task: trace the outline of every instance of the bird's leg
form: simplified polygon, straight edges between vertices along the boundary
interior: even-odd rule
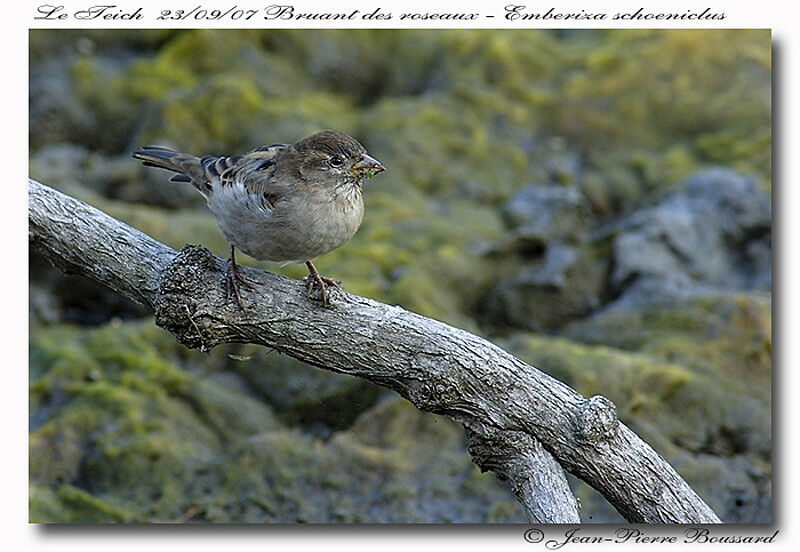
[[[243,285],[252,289],[256,288],[241,276],[238,265],[236,264],[235,257],[235,249],[232,244],[230,247],[230,255],[226,272],[226,298],[230,300],[232,293],[235,297],[238,305],[242,312],[247,312],[242,301],[239,290],[239,286]]]
[[[306,264],[309,270],[309,274],[306,281],[307,290],[309,297],[314,287],[319,287],[323,304],[328,305],[327,298],[326,286],[341,289],[340,285],[332,279],[321,276],[310,260],[306,260]]]

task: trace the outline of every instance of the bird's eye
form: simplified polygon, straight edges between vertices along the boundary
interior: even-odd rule
[[[342,166],[344,162],[344,160],[341,156],[337,155],[334,155],[334,156],[330,158],[329,163],[331,166],[337,168]]]

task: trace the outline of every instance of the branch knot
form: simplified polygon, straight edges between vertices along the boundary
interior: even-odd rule
[[[156,325],[173,333],[179,342],[191,348],[198,348],[206,352],[219,342],[213,338],[213,331],[204,337],[202,329],[202,315],[198,311],[198,305],[194,299],[195,293],[208,297],[215,288],[213,281],[216,276],[221,274],[217,259],[212,253],[202,246],[187,244],[180,251],[167,265],[163,271],[154,308]]]
[[[592,444],[598,444],[616,437],[619,423],[614,403],[609,399],[601,395],[595,395],[582,401],[579,406],[576,418],[577,432],[581,439]]]

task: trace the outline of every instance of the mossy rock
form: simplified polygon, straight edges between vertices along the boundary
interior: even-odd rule
[[[574,340],[595,344],[603,344],[621,349],[642,352],[654,357],[687,365],[712,377],[723,377],[732,385],[739,385],[762,400],[770,401],[772,358],[771,298],[762,295],[741,293],[737,294],[717,294],[680,301],[667,306],[658,305],[632,309],[621,309],[602,312],[565,328],[563,335]]]
[[[508,350],[587,396],[601,394],[614,401],[620,418],[670,462],[681,459],[675,466],[688,483],[727,521],[746,519],[768,521],[769,511],[758,510],[758,505],[768,502],[771,454],[771,406],[769,376],[756,366],[746,380],[735,370],[729,371],[725,365],[726,354],[710,357],[707,352],[716,347],[732,347],[731,336],[716,338],[714,347],[706,348],[702,345],[686,346],[683,350],[694,351],[694,355],[667,355],[671,360],[658,352],[658,346],[666,341],[657,330],[647,329],[655,348],[640,346],[641,352],[633,352],[600,345],[586,345],[560,338],[553,338],[517,333],[504,342]],[[736,480],[750,481],[743,489],[721,486],[699,475],[712,457]],[[584,509],[584,514],[593,516],[598,521],[615,521],[606,506],[589,491],[579,489],[577,493],[599,510]],[[627,327],[633,329],[645,327],[628,318]],[[716,367],[711,363],[721,359],[722,365]],[[732,339],[742,339],[740,334]]]
[[[31,30],[31,176],[96,205],[175,248],[197,241],[222,257],[229,247],[197,193],[128,158],[131,149],[155,141],[197,154],[233,154],[267,143],[291,141],[321,128],[339,128],[357,137],[390,170],[365,184],[366,216],[352,242],[318,260],[317,267],[349,290],[482,333],[481,305],[499,282],[531,267],[530,250],[500,260],[482,255],[509,232],[500,208],[509,197],[532,183],[574,187],[590,205],[580,229],[613,228],[619,216],[660,200],[686,176],[711,163],[755,175],[762,190],[771,189],[771,40],[768,30],[538,30],[318,29],[54,30]],[[146,314],[116,304],[109,294],[91,293],[98,303],[83,301],[80,321],[105,324],[96,330],[56,326],[71,300],[65,289],[87,291],[72,280],[57,280],[35,260],[31,333],[32,519],[68,521],[263,521],[508,520],[517,506],[493,487],[478,501],[487,480],[467,463],[455,469],[461,488],[446,478],[421,489],[391,446],[363,446],[347,432],[372,412],[389,413],[419,428],[413,415],[384,406],[385,395],[367,386],[232,345],[205,355],[185,351],[157,330],[107,320]],[[770,472],[768,417],[771,364],[770,304],[767,299],[730,294],[735,299],[701,298],[672,308],[610,313],[572,323],[562,336],[606,349],[526,335],[517,351],[588,392],[606,392],[605,376],[625,420],[690,474],[707,474],[718,461],[730,468],[747,506],[729,508],[732,491],[711,500],[727,520],[759,520]],[[375,500],[363,497],[361,484],[333,468],[337,436],[353,458],[369,450],[390,481],[364,480],[383,490]],[[299,476],[286,471],[258,475],[247,461],[281,463],[307,462]],[[110,483],[146,474],[168,479],[118,493]],[[445,488],[476,489],[467,509],[459,510]],[[300,278],[304,267],[260,264],[242,255],[239,261]],[[593,275],[606,269],[601,253],[573,265]],[[759,479],[747,475],[730,458],[759,471]],[[127,461],[118,468],[104,460],[113,453]],[[436,450],[435,435],[422,430],[424,443]],[[284,495],[270,485],[277,480],[291,483]],[[767,267],[768,248],[752,257]],[[674,412],[687,412],[692,423],[680,423]],[[90,488],[85,472],[105,486]],[[229,441],[219,428],[236,427]]]
[[[521,508],[491,474],[482,474],[470,461],[459,425],[446,419],[419,411],[403,400],[382,395],[369,398],[371,386],[352,385],[353,378],[317,379],[308,374],[293,377],[291,364],[274,363],[275,372],[264,379],[266,385],[287,387],[283,394],[271,392],[275,410],[259,396],[267,390],[253,386],[241,365],[252,363],[252,369],[269,372],[273,355],[262,356],[239,346],[221,347],[209,354],[188,351],[150,322],[124,323],[117,321],[93,330],[66,326],[38,329],[31,342],[30,520],[36,522],[291,522],[451,522],[523,521]],[[306,417],[316,409],[329,428],[323,433]],[[313,391],[319,391],[319,402],[314,406]],[[294,402],[280,402],[282,397],[294,397]],[[297,381],[307,388],[298,394]]]

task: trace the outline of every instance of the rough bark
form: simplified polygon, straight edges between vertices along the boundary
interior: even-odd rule
[[[716,515],[662,457],[617,420],[614,404],[602,396],[587,398],[478,336],[399,308],[336,290],[331,295],[329,308],[307,295],[304,283],[242,266],[243,275],[256,289],[242,288],[246,314],[226,298],[223,277],[226,262],[203,248],[189,245],[177,252],[93,208],[35,182],[29,181],[30,243],[64,270],[83,274],[155,310],[156,323],[169,331],[185,346],[207,350],[222,342],[259,343],[321,368],[359,377],[396,391],[422,410],[448,416],[465,425],[475,463],[507,479],[533,522],[577,523],[577,511],[560,466],[595,487],[631,523],[720,523]]]

